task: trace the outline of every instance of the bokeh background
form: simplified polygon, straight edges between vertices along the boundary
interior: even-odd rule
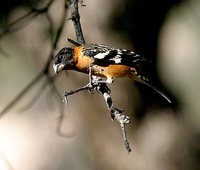
[[[124,109],[126,114],[131,117],[131,123],[127,126],[127,130],[132,153],[128,154],[124,146],[120,127],[117,121],[112,122],[102,96],[96,93],[82,92],[69,97],[69,106],[64,110],[65,117],[60,128],[61,132],[64,136],[58,134],[56,130],[59,122],[59,116],[63,105],[62,100],[58,97],[57,92],[62,96],[64,91],[74,89],[84,85],[88,82],[88,76],[71,71],[60,73],[54,82],[57,90],[53,89],[51,84],[46,84],[46,77],[39,79],[37,83],[24,94],[22,98],[17,99],[17,103],[4,112],[6,107],[44,68],[52,47],[52,42],[55,38],[59,25],[63,22],[62,17],[65,16],[64,27],[53,54],[63,47],[72,45],[66,42],[66,38],[76,39],[72,22],[66,19],[70,17],[70,12],[67,8],[67,14],[64,13],[65,1],[61,0],[52,1],[47,11],[42,11],[35,16],[30,15],[24,20],[14,23],[20,17],[30,12],[34,13],[48,4],[48,0],[37,0],[17,1],[0,1],[0,109],[1,113],[0,122],[0,170],[99,170],[122,170],[159,170],[200,169],[200,140],[199,136],[200,130],[200,44],[200,0],[165,0],[158,2],[154,0],[86,0],[82,2],[87,6],[80,7],[81,21],[85,38],[87,43],[101,43],[116,47],[134,50],[153,62],[151,65],[145,66],[144,71],[154,84],[168,94],[172,99],[172,104],[168,103],[150,88],[125,78],[115,80],[114,84],[108,86],[113,90],[111,95],[116,106]],[[49,74],[53,76],[54,74],[50,65]]]

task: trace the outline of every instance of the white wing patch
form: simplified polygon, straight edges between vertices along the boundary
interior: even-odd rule
[[[118,49],[117,49],[117,53],[120,55],[124,54],[122,52],[122,50]]]
[[[93,57],[97,59],[101,59],[105,58],[105,55],[106,57],[109,53],[109,51],[103,53],[99,53]]]
[[[110,59],[110,60],[115,62],[116,64],[120,64],[122,60],[122,57],[120,55],[116,55],[115,57]]]

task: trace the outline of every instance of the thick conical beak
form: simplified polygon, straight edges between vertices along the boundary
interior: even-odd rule
[[[61,63],[62,64],[53,64],[53,68],[55,72],[55,74],[59,74],[57,73],[59,72],[63,69],[65,65]]]

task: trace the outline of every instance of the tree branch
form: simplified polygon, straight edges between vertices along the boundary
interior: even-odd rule
[[[36,85],[41,79],[44,75],[43,72],[40,72],[25,88],[8,104],[0,113],[0,117],[2,117],[4,115],[19,102],[22,97],[24,97],[24,95]]]
[[[3,30],[0,34],[0,39],[6,35],[7,34],[11,32],[16,31],[22,28],[23,24],[27,22],[28,21],[32,21],[31,19],[39,15],[40,14],[47,13],[50,6],[52,5],[53,1],[54,0],[50,0],[47,5],[43,8],[39,9],[37,9],[33,7],[31,8],[29,12],[28,12],[22,16],[18,18],[14,21],[7,25],[5,29],[3,29]],[[17,26],[19,27],[16,27]],[[14,28],[15,27],[17,28]]]
[[[73,21],[74,26],[77,39],[78,43],[83,44],[85,44],[85,42],[83,34],[81,25],[80,21],[80,17],[78,9],[78,0],[68,0],[70,6],[71,14],[71,15],[69,19]]]
[[[32,89],[37,83],[39,83],[42,78],[46,76],[48,79],[48,81],[51,85],[51,83],[55,83],[51,80],[55,78],[55,76],[51,76],[49,72],[49,67],[51,64],[52,59],[54,54],[54,51],[56,47],[62,31],[64,27],[65,19],[67,11],[67,7],[64,8],[65,12],[64,12],[62,20],[60,25],[57,31],[56,37],[52,44],[52,47],[49,55],[45,65],[44,67],[38,74],[15,98],[1,111],[0,112],[0,117],[2,117],[4,115],[11,109],[24,97],[26,93]],[[54,2],[52,0],[49,2],[48,6],[49,9],[51,3],[50,2]],[[17,23],[17,20],[14,24],[14,25],[18,23],[19,21]],[[39,9],[41,10],[39,11],[45,11],[43,10]],[[32,100],[33,102],[36,100]],[[46,9],[45,7],[44,9]],[[9,31],[9,28],[8,29]]]
[[[115,117],[117,119],[121,126],[124,142],[126,148],[129,153],[131,152],[131,148],[130,148],[128,140],[126,131],[125,124],[130,122],[129,120],[130,118],[122,113],[123,111],[115,106],[110,95],[111,91],[110,90],[105,83],[99,83],[94,85],[92,82],[92,75],[91,68],[89,65],[89,83],[86,85],[80,88],[69,92],[65,92],[64,95],[64,99],[67,105],[68,103],[68,96],[84,90],[86,90],[90,91],[94,90],[102,94],[106,103],[108,109],[111,113],[111,117],[113,121]],[[78,43],[70,39],[67,40],[74,45],[85,44],[85,42],[81,26],[80,20],[80,16],[78,10],[78,0],[68,0],[68,1],[70,5],[71,15],[70,19],[73,21],[74,27],[75,30]],[[101,79],[99,78],[95,76],[96,79]],[[83,1],[80,2],[83,3]]]

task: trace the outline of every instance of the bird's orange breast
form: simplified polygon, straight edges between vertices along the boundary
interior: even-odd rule
[[[94,61],[95,60],[91,57],[88,57],[84,56],[83,51],[83,47],[79,46],[81,47],[75,47],[74,50],[74,64],[75,66],[79,71],[86,72],[88,71],[89,65],[93,63]]]
[[[131,76],[131,68],[127,66],[123,65],[110,65],[106,67],[99,66],[95,67],[94,65],[93,69],[93,73],[94,75],[103,77],[112,78],[118,77]]]

